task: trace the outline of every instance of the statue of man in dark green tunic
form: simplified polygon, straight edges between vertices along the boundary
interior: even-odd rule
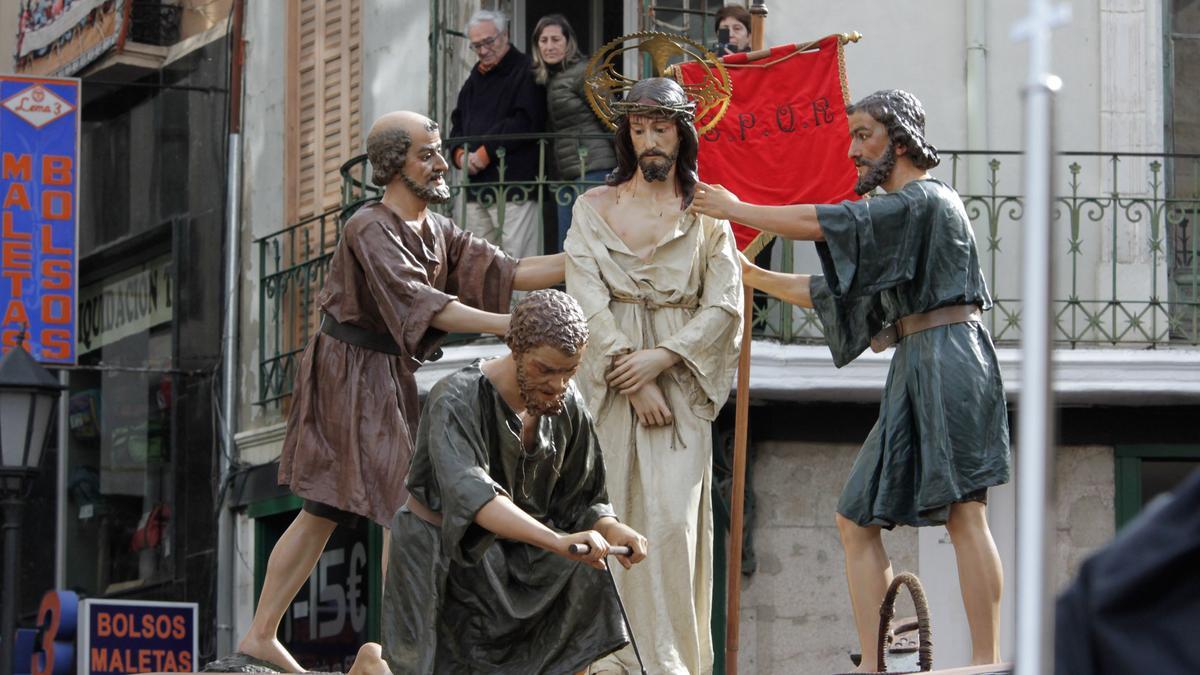
[[[856,459],[838,505],[837,521],[845,552],[850,594],[862,649],[864,669],[875,670],[879,603],[893,575],[879,529],[900,526],[946,525],[953,542],[972,641],[974,665],[997,662],[1002,570],[986,517],[986,489],[1010,480],[1009,432],[1003,387],[994,347],[979,315],[991,305],[969,220],[957,192],[926,172],[938,164],[937,150],[924,138],[925,113],[918,99],[907,92],[885,89],[847,107],[851,139],[849,156],[860,169],[856,190],[861,196],[881,187],[887,194],[833,205],[758,206],[744,203],[720,186],[699,185],[692,209],[790,238],[816,241],[824,275],[782,274],[761,269],[743,259],[743,283],[804,307],[814,308],[821,319],[836,366],[843,367],[871,345],[877,351],[896,344],[877,421]]]
[[[576,673],[629,642],[616,597],[603,569],[610,544],[631,547],[632,556],[616,558],[627,568],[646,557],[647,539],[617,520],[607,497],[603,459],[589,414],[573,381],[588,338],[587,322],[577,302],[565,293],[546,289],[529,294],[514,308],[506,341],[512,353],[500,358],[478,362],[445,377],[430,391],[421,418],[406,484],[410,495],[391,523],[392,542],[383,607],[383,640],[386,659],[395,673],[512,673]],[[569,553],[571,544],[587,544],[591,551],[583,556]]]

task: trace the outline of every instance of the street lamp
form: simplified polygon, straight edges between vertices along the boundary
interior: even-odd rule
[[[19,538],[23,501],[38,472],[57,398],[64,387],[22,347],[24,332],[18,337],[18,345],[0,359],[0,472],[0,504],[3,508],[3,547],[4,554],[2,615],[0,619],[0,675],[11,675],[13,666],[13,649],[17,603],[16,580]]]

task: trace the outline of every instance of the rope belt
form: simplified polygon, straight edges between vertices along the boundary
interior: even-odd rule
[[[695,301],[683,303],[658,302],[645,298],[613,294],[610,298],[614,301],[629,304],[641,305],[650,310],[655,310],[663,308],[676,308],[694,310],[699,307],[699,301]]]
[[[975,305],[953,305],[921,313],[917,313],[905,316],[877,333],[871,340],[871,349],[878,354],[907,336],[937,327],[960,323],[981,321],[981,308]]]
[[[699,308],[699,299],[689,302],[680,302],[676,303],[666,302],[659,302],[642,297],[637,297],[618,294],[611,294],[611,300],[622,303],[640,305],[650,311],[665,308],[675,308],[689,310],[695,310]],[[676,440],[686,448],[677,426],[672,423],[671,428],[672,433],[671,448],[675,449]],[[648,344],[656,346],[659,342],[652,322],[644,327],[649,331]]]

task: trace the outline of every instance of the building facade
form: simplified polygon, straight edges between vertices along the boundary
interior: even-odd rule
[[[1053,68],[1065,83],[1057,101],[1055,178],[1056,388],[1059,397],[1056,586],[1066,582],[1087,554],[1103,544],[1150,496],[1168,488],[1200,460],[1188,417],[1200,398],[1195,259],[1197,116],[1197,12],[1187,2],[1106,0],[1074,7],[1072,23],[1054,34]],[[813,315],[771,304],[759,319],[751,370],[750,541],[741,601],[741,672],[831,672],[843,667],[855,641],[833,513],[843,478],[875,417],[889,355],[867,355],[840,371],[833,369]],[[844,50],[852,99],[891,86],[911,90],[926,103],[929,139],[943,151],[943,164],[933,173],[957,188],[969,208],[997,306],[986,320],[998,343],[1013,414],[1019,404],[1020,244],[1022,236],[1021,109],[1027,45],[1009,39],[1009,29],[1022,18],[1022,5],[948,1],[866,4],[769,3],[765,44],[808,41],[831,33],[859,31],[865,38]],[[278,9],[257,8],[249,22],[248,125],[261,125],[261,134],[248,131],[245,244],[268,252],[243,258],[243,327],[242,339],[243,379],[239,449],[243,461],[268,463],[279,455],[290,360],[312,328],[311,315],[294,281],[315,277],[337,224],[333,212],[321,219],[317,208],[291,215],[290,184],[304,173],[271,171],[309,141],[278,121],[308,114],[289,89],[296,64],[302,79],[310,61],[293,62]],[[394,109],[422,110],[446,125],[456,92],[473,62],[462,35],[466,18],[482,3],[455,0],[393,3],[345,0],[361,34],[356,49],[326,54],[324,62],[358,59],[358,80],[340,77],[339,100],[360,100],[360,115],[338,135],[347,141],[327,171],[360,154],[366,126],[378,115]],[[950,545],[943,527],[887,533],[896,569],[911,569],[924,578],[933,604],[939,667],[965,663],[970,652]],[[591,0],[569,8],[582,48],[590,52],[617,35],[638,30],[671,30],[711,43],[714,32],[706,15],[722,3],[697,1],[655,2]],[[1008,575],[1002,655],[1011,659],[1016,499],[1011,485],[991,492],[990,515]],[[482,5],[509,13],[513,45],[527,52],[531,27],[545,12],[562,10],[560,3],[513,0]],[[448,349],[446,358],[418,373],[423,389],[454,367],[501,349],[486,342]],[[776,268],[818,271],[811,245],[797,244],[775,251]],[[346,202],[368,195],[362,161],[348,166]],[[344,19],[326,18],[325,30],[354,30]],[[291,16],[309,17],[303,1],[290,3]]]
[[[27,617],[46,588],[73,587],[95,595],[200,601],[206,656],[225,652],[248,627],[267,554],[299,503],[274,484],[297,358],[316,326],[315,300],[347,206],[371,194],[361,156],[370,121],[393,109],[424,111],[447,127],[455,95],[474,61],[463,35],[466,18],[481,5],[510,14],[512,43],[528,52],[531,28],[546,12],[566,12],[588,53],[621,34],[647,29],[682,32],[708,45],[719,0],[501,0],[290,0],[244,4],[238,265],[238,341],[222,350],[224,227],[229,56],[237,46],[228,37],[231,2],[138,3],[180,7],[187,26],[160,45],[131,41],[86,68],[80,234],[80,317],[80,364],[70,371],[70,408],[54,475],[44,472],[31,510],[64,512],[54,552],[27,541],[21,607]],[[1152,496],[1168,489],[1200,461],[1191,419],[1200,396],[1200,312],[1196,226],[1200,202],[1200,9],[1183,0],[1104,0],[1074,5],[1072,22],[1054,34],[1053,69],[1065,83],[1056,103],[1055,358],[1058,397],[1056,584],[1060,585]],[[865,355],[843,370],[834,369],[813,314],[772,303],[759,311],[752,351],[748,530],[740,613],[740,673],[829,672],[844,669],[855,639],[833,514],[842,481],[874,418],[890,355]],[[996,306],[986,318],[998,347],[1014,418],[1019,401],[1020,248],[1023,232],[1021,97],[1028,47],[1008,37],[1024,5],[952,0],[830,4],[801,1],[768,3],[765,44],[795,43],[854,30],[865,36],[844,51],[851,98],[893,86],[914,92],[927,105],[928,136],[944,157],[934,174],[956,187],[968,207]],[[341,668],[361,640],[378,638],[380,530],[339,533],[285,619],[282,637],[309,667]],[[950,548],[944,528],[893,531],[884,537],[897,569],[916,570],[932,599],[939,668],[965,663],[968,643]],[[1016,500],[1011,484],[990,494],[990,515],[1008,575],[1001,653],[1011,659]],[[455,344],[417,377],[423,391],[451,369],[503,349],[485,340]],[[775,246],[773,267],[806,272],[819,270],[811,245]],[[218,414],[219,364],[236,358],[236,404],[228,420]],[[546,232],[552,233],[554,180],[541,178],[528,194],[543,201]],[[217,543],[217,508],[234,514],[232,543]],[[114,297],[133,297],[134,313],[116,321]],[[228,484],[219,483],[222,456],[233,466]],[[236,435],[227,450],[219,442],[225,423]],[[218,571],[232,575],[232,587],[215,584]],[[231,608],[230,621],[216,619],[219,605]],[[729,462],[718,452],[718,477]],[[727,409],[719,431],[732,427]]]
[[[68,387],[59,423],[26,512],[18,605],[21,626],[32,626],[43,594],[51,590],[71,590],[86,598],[198,602],[201,626],[214,625],[212,594],[216,573],[217,435],[217,405],[224,297],[220,271],[224,254],[230,40],[226,38],[231,1],[155,3],[130,0],[110,3],[16,3],[3,9],[0,28],[6,40],[4,71],[24,74],[73,76],[81,79],[77,337],[77,363],[60,371]],[[201,654],[215,652],[211,627],[198,635]],[[34,50],[34,37],[47,43]]]

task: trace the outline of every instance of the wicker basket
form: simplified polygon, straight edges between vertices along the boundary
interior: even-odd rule
[[[920,582],[914,574],[905,572],[895,576],[886,592],[880,607],[880,620],[877,645],[878,659],[874,675],[898,675],[902,672],[906,673],[931,671],[933,661],[931,628],[928,604]],[[901,586],[906,586],[912,597],[917,616],[917,624],[919,644],[918,649],[919,671],[888,671],[886,661],[891,635],[891,623],[895,615],[895,601]],[[838,675],[865,675],[862,673],[846,673]]]

